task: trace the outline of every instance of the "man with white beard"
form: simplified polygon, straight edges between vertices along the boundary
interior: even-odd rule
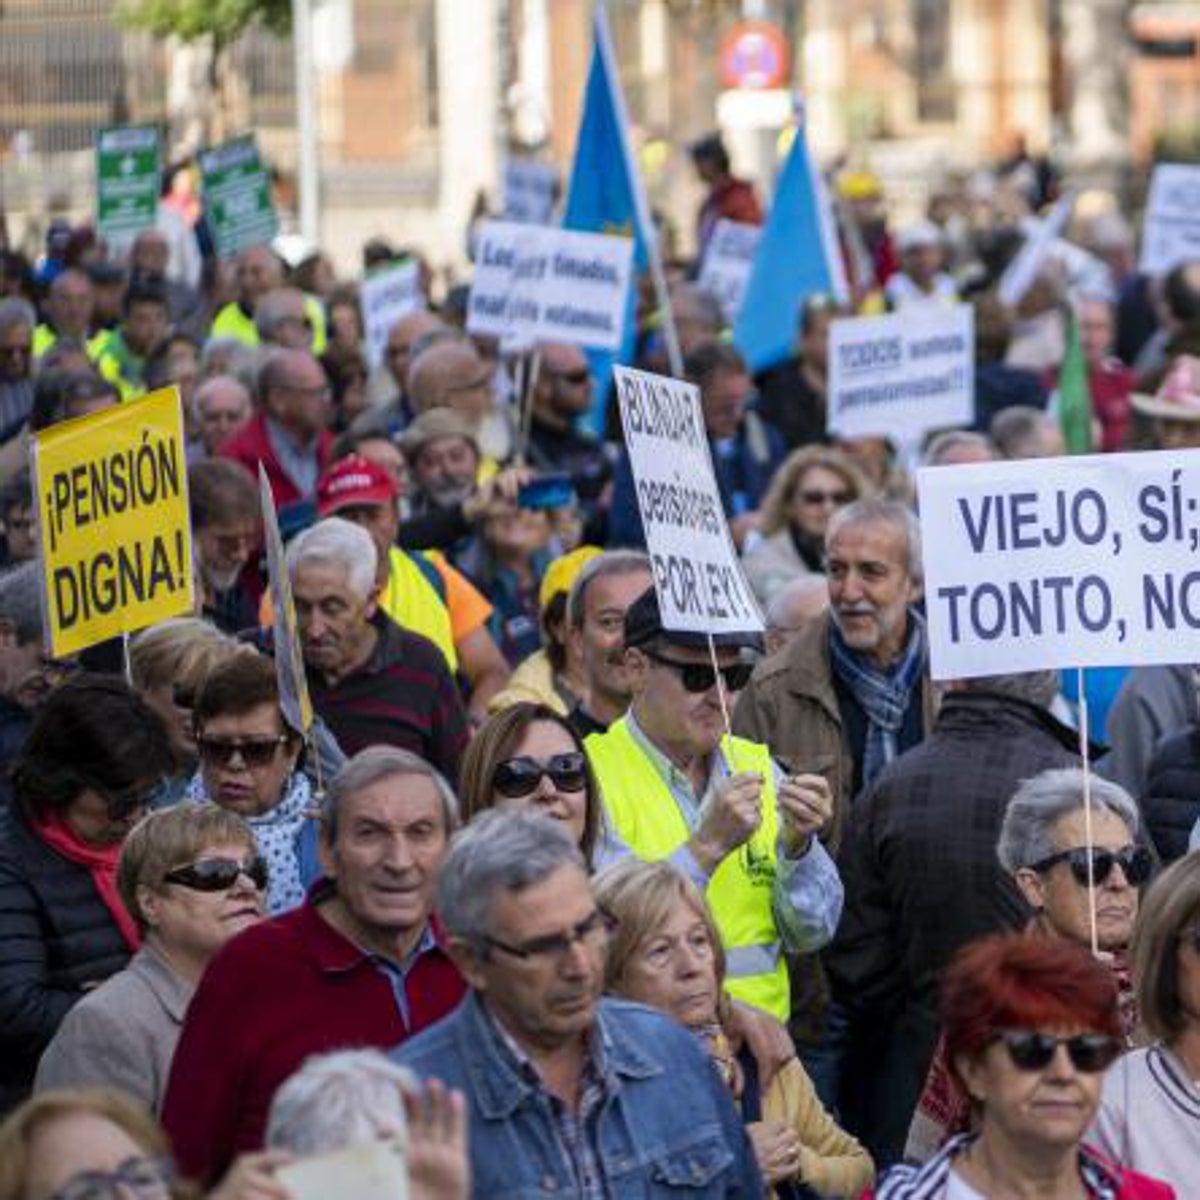
[[[229,459],[215,458],[194,463],[189,470],[189,495],[198,582],[203,597],[204,615],[223,631],[234,633],[258,625],[258,604],[262,589],[261,582],[253,577],[257,573],[247,567],[261,542],[261,511],[257,485],[244,466]]]

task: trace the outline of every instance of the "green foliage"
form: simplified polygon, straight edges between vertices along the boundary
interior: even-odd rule
[[[212,36],[218,44],[226,44],[235,40],[251,25],[257,22],[280,35],[289,31],[291,20],[291,0],[121,0],[118,11],[121,22],[131,27],[146,30],[159,37],[174,35],[186,41]]]

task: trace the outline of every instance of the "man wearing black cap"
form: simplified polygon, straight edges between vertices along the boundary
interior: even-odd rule
[[[665,630],[652,587],[632,604],[625,617],[625,650],[634,698],[629,712],[603,733],[587,737],[585,746],[601,785],[611,831],[634,854],[648,860],[668,859],[705,892],[727,952],[729,992],[786,1022],[789,1014],[789,981],[784,951],[805,954],[830,940],[841,912],[842,888],[835,867],[813,834],[827,822],[833,809],[828,784],[816,775],[782,777],[765,746],[740,738],[723,738],[725,722],[721,692],[734,693],[746,683],[752,667],[739,654],[754,639],[749,635],[717,635],[715,655],[722,682],[714,671],[706,636]]]

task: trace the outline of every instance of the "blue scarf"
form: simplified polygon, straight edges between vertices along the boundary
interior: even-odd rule
[[[831,622],[829,647],[831,662],[835,673],[846,685],[867,716],[868,726],[862,773],[864,787],[898,754],[898,740],[913,693],[917,689],[926,666],[926,638],[924,621],[915,611],[909,610],[910,633],[903,654],[890,670],[881,671],[868,656],[852,649],[845,642],[836,622]]]

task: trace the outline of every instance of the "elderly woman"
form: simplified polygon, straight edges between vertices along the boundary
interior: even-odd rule
[[[306,887],[320,874],[316,859],[316,806],[307,777],[298,767],[302,744],[301,736],[287,725],[280,706],[276,671],[273,662],[248,648],[217,666],[207,677],[194,702],[193,713],[200,768],[187,789],[190,801],[210,801],[242,817],[250,828],[268,867],[267,911],[273,915],[302,903]]]
[[[661,1009],[691,1031],[710,1054],[738,1100],[764,1178],[780,1199],[800,1195],[794,1188],[803,1183],[824,1197],[856,1198],[875,1174],[869,1155],[856,1140],[839,1128],[822,1106],[802,1065],[793,1057],[765,1089],[760,1087],[754,1058],[745,1049],[734,1057],[721,1023],[725,961],[721,939],[703,898],[693,884],[666,862],[648,863],[630,859],[605,869],[596,879],[596,904],[615,921],[605,960],[606,991]]]
[[[598,848],[603,820],[599,787],[577,732],[567,719],[545,705],[521,702],[491,716],[469,744],[460,773],[459,794],[466,822],[489,808],[514,809],[533,807],[564,823],[591,869]]]
[[[825,535],[831,517],[839,509],[870,493],[871,489],[859,469],[843,453],[827,447],[814,445],[795,450],[778,469],[760,509],[759,531],[763,537],[743,557],[747,578],[761,604],[766,605],[781,586],[800,576],[825,573]]]
[[[1193,853],[1177,861],[1156,880],[1143,899],[1133,941],[1133,968],[1142,1025],[1154,1040],[1150,1046],[1133,1050],[1118,1060],[1105,1078],[1100,1108],[1089,1140],[1113,1159],[1172,1183],[1181,1197],[1192,1194],[1200,1177],[1200,1030],[1200,853]]]
[[[1097,943],[1117,986],[1123,1037],[1130,1041],[1137,1025],[1136,1005],[1125,955],[1138,911],[1139,888],[1149,880],[1154,864],[1150,851],[1137,843],[1140,822],[1136,804],[1120,786],[1093,775],[1090,784],[1093,853],[1089,870],[1083,772],[1075,768],[1045,771],[1024,783],[1010,800],[996,848],[1001,866],[1009,872],[1034,913],[1027,932],[1087,947],[1091,943],[1090,890],[1094,893]],[[938,1046],[909,1134],[905,1156],[909,1161],[924,1161],[951,1135],[968,1127],[970,1102],[951,1074],[944,1043]]]
[[[173,760],[162,724],[149,707],[118,678],[83,674],[65,682],[45,700],[13,769],[14,804],[0,815],[0,1112],[10,1107],[30,1089],[39,1058],[69,1010],[87,991],[123,968],[140,942],[139,933],[118,892],[116,877],[120,847],[130,829],[158,799]]]
[[[1176,1194],[1169,1186],[1108,1162],[1080,1143],[1099,1104],[1103,1074],[1121,1052],[1124,1044],[1115,983],[1109,970],[1080,945],[1011,933],[988,936],[962,949],[942,980],[942,1020],[951,1070],[970,1099],[978,1132],[959,1135],[925,1166],[900,1165],[891,1170],[874,1194],[875,1200],[981,1200],[988,1197],[1043,1196],[1090,1200],[1168,1200]]]
[[[121,897],[144,939],[129,965],[84,997],[67,1015],[39,1064],[34,1090],[78,1086],[115,1087],[158,1112],[186,1008],[208,961],[231,937],[262,918],[267,871],[248,825],[239,817],[213,805],[181,805],[151,813],[132,830],[121,849],[117,881]]]

